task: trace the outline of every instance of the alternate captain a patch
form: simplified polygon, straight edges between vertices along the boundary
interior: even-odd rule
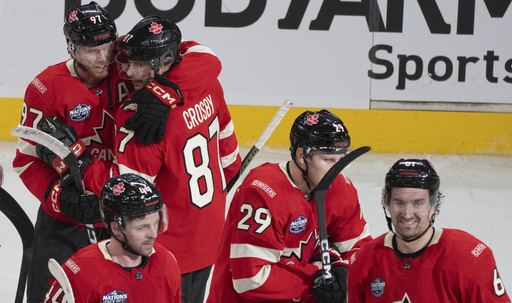
[[[125,303],[127,302],[128,294],[126,294],[121,291],[118,290],[114,290],[109,293],[105,295],[102,296],[102,303]]]
[[[378,298],[384,294],[385,286],[386,282],[381,278],[380,277],[371,282],[371,290],[373,295],[377,298]]]
[[[69,117],[71,121],[76,122],[81,122],[85,120],[90,117],[91,111],[91,106],[86,104],[81,103],[76,106],[76,107],[69,111]]]

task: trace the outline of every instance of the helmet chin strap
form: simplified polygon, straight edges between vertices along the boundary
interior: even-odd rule
[[[306,169],[304,170],[299,166],[295,159],[294,160],[295,163],[298,168],[301,172],[303,178],[306,183],[307,186],[310,191],[312,191],[312,188],[311,188],[308,176],[308,166],[307,161],[305,156],[303,154],[303,159],[306,166]]]
[[[123,249],[132,254],[136,255],[140,255],[140,254],[134,251],[131,246],[127,243],[127,239],[125,233],[123,232],[121,232],[125,240],[123,241],[119,239],[114,235],[111,236],[116,240],[121,243]]]
[[[77,59],[76,54],[75,55],[76,49],[74,43],[70,42],[71,44],[68,48],[68,53],[74,61],[75,65],[82,70],[82,71],[87,72],[84,65],[80,63]]]
[[[395,236],[403,241],[407,242],[409,243],[417,240],[427,233],[426,232],[430,229],[429,228],[434,225],[435,219],[435,213],[434,213],[429,221],[429,224],[425,230],[421,233],[415,237],[411,239],[406,239],[402,237],[395,233],[395,231],[393,230],[391,218],[387,215],[385,207],[383,205],[383,208],[385,215],[388,227],[388,228]]]

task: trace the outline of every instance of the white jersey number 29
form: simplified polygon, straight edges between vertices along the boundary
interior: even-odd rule
[[[188,139],[182,151],[186,171],[189,176],[189,181],[188,181],[191,199],[191,202],[199,208],[203,208],[212,202],[215,188],[213,174],[210,164],[209,144],[212,140],[216,140],[217,151],[216,151],[219,170],[221,177],[223,191],[226,187],[226,183],[221,163],[219,147],[219,129],[218,116],[209,124],[209,139],[200,133],[196,134]]]

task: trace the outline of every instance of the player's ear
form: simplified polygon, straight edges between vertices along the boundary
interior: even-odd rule
[[[122,234],[121,228],[118,223],[117,223],[113,221],[114,222],[110,222],[110,227],[113,234],[113,235],[118,236]]]
[[[296,149],[295,153],[297,164],[301,166],[301,167],[306,164],[304,162],[305,160],[304,153],[304,149],[301,147],[300,147]]]
[[[166,64],[168,65],[162,65],[159,69],[159,74],[161,75],[165,75],[170,68],[171,68],[171,64]],[[165,62],[169,61],[169,63],[172,58],[170,57],[166,57],[164,61]]]

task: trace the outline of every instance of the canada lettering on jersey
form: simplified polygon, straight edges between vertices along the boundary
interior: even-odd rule
[[[102,161],[109,161],[113,159],[114,159],[114,153],[111,149],[105,150],[106,149],[93,148],[91,151],[91,155]]]
[[[188,129],[192,129],[200,124],[205,121],[215,113],[213,101],[210,94],[201,101],[196,104],[192,107],[188,109],[183,111],[183,119]]]

